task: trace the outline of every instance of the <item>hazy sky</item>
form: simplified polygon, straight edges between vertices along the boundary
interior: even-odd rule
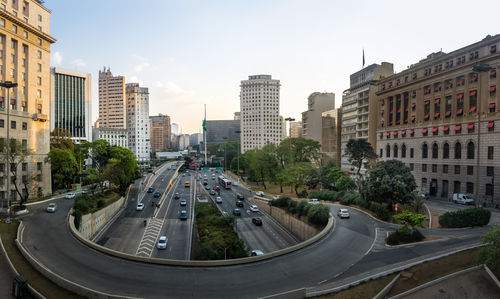
[[[234,111],[239,111],[239,83],[251,74],[270,74],[281,81],[281,115],[300,119],[302,111],[307,110],[307,96],[316,91],[335,92],[337,108],[340,104],[342,92],[349,87],[349,75],[361,69],[363,48],[365,49],[366,65],[385,61],[394,63],[395,70],[399,72],[433,52],[441,50],[449,52],[480,40],[489,34],[494,35],[500,32],[498,17],[500,1],[349,1],[235,0],[229,1],[105,0],[45,0],[45,6],[52,10],[50,34],[58,40],[52,46],[51,65],[92,73],[93,121],[98,117],[98,98],[97,83],[98,71],[109,66],[114,75],[125,75],[127,82],[139,82],[150,90],[150,115],[167,114],[181,126],[183,133],[199,133],[203,116],[203,104],[207,104],[207,119],[232,119]]]

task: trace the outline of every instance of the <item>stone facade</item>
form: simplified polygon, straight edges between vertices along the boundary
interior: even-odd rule
[[[321,116],[323,112],[335,109],[335,93],[327,93],[313,92],[308,98],[308,110],[302,113],[302,137],[305,138],[314,140],[320,143],[322,142],[322,120]]]

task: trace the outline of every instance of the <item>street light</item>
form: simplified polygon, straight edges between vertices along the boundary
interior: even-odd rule
[[[80,155],[79,160],[79,165],[80,175],[79,173],[80,181],[79,179],[80,185],[80,189],[82,186],[82,155],[81,146],[81,142],[80,140],[79,147],[79,151]],[[84,128],[84,126],[80,125],[76,126],[75,127],[75,128],[80,130]],[[83,134],[79,131],[79,136],[77,136],[81,138]]]
[[[227,169],[226,162],[226,153],[227,143],[228,137],[223,137],[224,142],[225,140],[224,149],[224,171],[228,170]]]
[[[293,158],[291,146],[292,146],[291,134],[290,130],[291,132],[291,126],[290,122],[295,121],[295,119],[291,117],[286,117],[288,118],[284,118],[286,119],[284,120],[289,122],[289,147],[290,157],[291,155],[290,160],[291,164],[293,159]]]
[[[241,137],[238,143],[238,147],[237,164],[237,175],[239,179],[239,161],[240,163],[239,159],[241,148]],[[242,131],[238,130],[234,132],[237,134],[241,134],[241,132]]]
[[[6,194],[7,202],[7,209],[9,217],[10,215],[10,171],[11,171],[9,162],[10,140],[9,132],[10,128],[10,88],[13,88],[18,86],[18,84],[10,81],[6,81],[2,83],[0,83],[0,87],[3,87],[7,89],[7,115],[6,138],[7,139],[6,146],[6,156],[7,178],[7,196]]]
[[[478,98],[477,105],[478,117],[477,140],[477,158],[476,169],[477,167],[476,177],[475,196],[475,200],[479,201],[479,193],[480,161],[480,148],[481,115],[482,112],[481,107],[481,98],[482,94],[481,92],[482,88],[481,84],[482,82],[481,77],[481,73],[491,71],[495,69],[488,64],[480,64],[472,66],[472,71],[479,73],[479,79]],[[494,193],[494,185],[493,188]]]

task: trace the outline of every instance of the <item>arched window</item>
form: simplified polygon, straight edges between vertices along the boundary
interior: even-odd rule
[[[474,144],[471,140],[467,145],[467,159],[474,159],[474,154],[475,156],[474,149]]]
[[[428,158],[428,145],[424,143],[422,149],[422,158]]]
[[[395,144],[393,150],[393,157],[396,158],[398,157],[398,146],[399,145]]]
[[[390,149],[391,151],[390,146],[388,143],[386,146],[386,157],[389,158],[390,156]]]
[[[432,157],[433,159],[437,159],[438,157],[438,147],[437,143],[434,143],[432,147]]]
[[[406,146],[404,143],[402,146],[401,152],[402,150],[401,155],[401,157],[404,158],[406,158]]]
[[[455,145],[455,159],[461,159],[461,145],[458,141]]]
[[[449,150],[450,150],[448,142],[447,144],[446,142],[443,146],[443,159],[449,159]]]

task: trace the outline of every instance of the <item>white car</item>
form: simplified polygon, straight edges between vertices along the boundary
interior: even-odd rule
[[[337,215],[341,218],[350,218],[350,215],[348,210],[346,209],[339,209]]]
[[[77,196],[76,195],[75,193],[70,193],[66,194],[65,198],[68,199],[73,199]]]
[[[238,183],[235,181],[233,181],[232,184],[232,186],[238,186]]]
[[[160,249],[166,249],[168,241],[168,238],[165,236],[160,236],[159,240],[158,238],[157,248]]]
[[[46,211],[50,213],[54,213],[56,211],[57,205],[54,203],[50,203],[46,210]]]
[[[260,256],[264,254],[263,251],[259,250],[252,250],[251,252],[251,256]]]
[[[216,196],[216,203],[222,203],[222,198],[218,196],[217,198]]]
[[[251,205],[250,208],[251,211],[254,212],[259,212],[259,209],[257,205]]]
[[[139,203],[136,208],[137,211],[142,211],[144,208],[144,204],[143,203]]]
[[[258,196],[264,196],[264,192],[262,191],[257,191],[256,194]]]
[[[459,204],[470,205],[474,205],[475,202],[472,196],[468,194],[454,193],[453,196],[453,202]]]
[[[319,202],[319,200],[315,198],[311,199],[310,199],[309,203],[314,204],[318,204]]]

